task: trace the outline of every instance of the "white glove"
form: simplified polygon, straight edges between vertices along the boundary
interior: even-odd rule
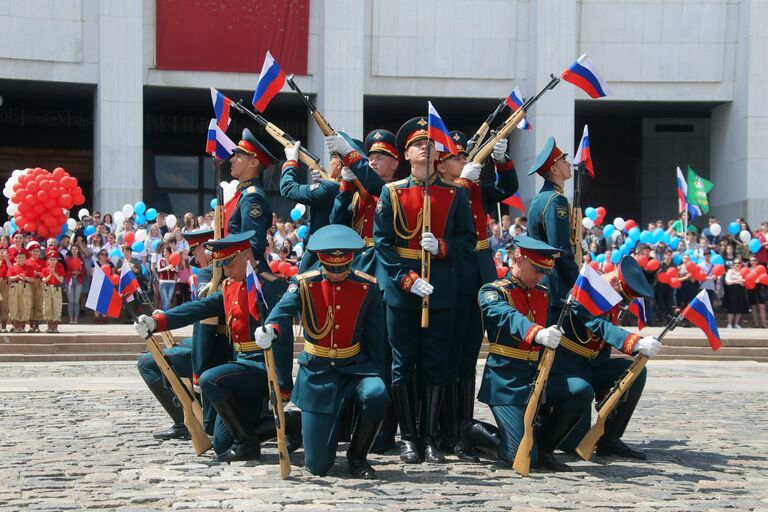
[[[482,165],[478,163],[466,163],[461,172],[460,177],[474,182],[479,180],[482,168]]]
[[[321,179],[321,174],[319,170],[313,169],[310,174],[311,174],[311,179],[313,183],[318,183]]]
[[[333,134],[325,137],[325,142],[330,154],[337,153],[343,157],[352,152],[353,148],[343,137],[337,134]]]
[[[420,241],[420,244],[423,249],[431,253],[436,256],[439,251],[439,243],[436,237],[430,232],[424,232]]]
[[[431,284],[424,280],[419,277],[413,284],[410,289],[410,292],[422,298],[432,294],[434,288]]]
[[[263,330],[260,326],[254,332],[254,340],[257,345],[261,348],[265,350],[271,348],[272,342],[276,336],[274,329],[271,325],[266,325]]]
[[[145,315],[141,315],[133,325],[138,334],[144,339],[148,338],[151,332],[152,332],[156,329],[157,325],[156,321],[152,317]]]
[[[535,342],[548,348],[555,349],[559,346],[562,333],[556,326],[551,326],[549,327],[538,331],[535,336]]]
[[[342,169],[341,176],[342,180],[347,181],[353,181],[357,179],[355,174],[347,167],[343,167]]]
[[[660,341],[653,336],[647,336],[640,339],[637,343],[636,348],[639,353],[648,357],[652,357],[656,355],[659,351],[662,345]]]
[[[296,143],[292,146],[288,146],[284,148],[285,155],[287,160],[298,161],[299,149],[301,144],[300,141],[296,141]]]
[[[507,161],[506,153],[508,146],[508,141],[506,138],[497,142],[494,146],[492,157],[494,161],[502,163]]]

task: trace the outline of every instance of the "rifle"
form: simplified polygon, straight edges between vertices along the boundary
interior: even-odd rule
[[[570,213],[572,246],[574,247],[574,259],[578,267],[582,266],[583,258],[583,254],[582,239],[583,235],[582,210],[580,205],[581,193],[581,177],[584,173],[585,169],[585,162],[582,161],[577,164],[574,188],[574,199],[572,208]]]
[[[211,441],[204,429],[202,422],[202,409],[200,403],[184,384],[169,362],[156,340],[150,333],[146,339],[146,345],[149,352],[152,356],[166,381],[170,385],[182,408],[184,417],[183,421],[190,434],[193,447],[197,455],[201,455],[212,447]],[[130,303],[125,302],[134,321],[138,319],[136,312]]]
[[[604,434],[606,422],[620,403],[636,379],[645,367],[649,359],[646,355],[638,354],[622,376],[614,385],[610,391],[596,406],[598,413],[596,421],[580,442],[576,449],[577,454],[584,460],[590,460],[594,453],[597,443]],[[672,318],[657,338],[660,341],[683,320],[682,314]]]
[[[279,381],[276,372],[276,366],[273,352],[271,347],[264,350],[264,359],[267,372],[269,398],[275,421],[277,443],[280,468],[280,478],[284,480],[289,477],[291,470],[291,465],[285,437],[285,418],[280,390]],[[262,324],[262,330],[266,331],[264,324],[267,317],[266,310],[261,299],[257,293],[256,301]]]
[[[468,159],[472,160],[472,158],[480,148],[479,144],[481,144],[490,130],[490,126],[498,115],[503,111],[506,106],[505,97],[495,109],[481,125],[472,137],[467,142]]]
[[[237,102],[231,102],[232,107],[239,112],[249,116],[265,129],[265,131],[284,147],[292,147],[298,141],[262,116],[251,111],[243,105],[243,100],[241,99]],[[323,179],[331,179],[320,165],[320,159],[303,146],[301,146],[299,152],[299,161],[307,165],[310,169],[318,171]]]
[[[426,175],[425,179],[423,204],[422,227],[422,235],[431,230],[431,205],[429,189],[430,187],[429,183],[431,176],[430,156],[431,148],[430,141],[428,138],[427,143],[427,149],[425,171]],[[421,270],[421,278],[427,282],[430,282],[431,266],[431,253],[422,247]],[[429,295],[425,295],[422,299],[421,322],[421,328],[429,328]]]
[[[549,373],[555,357],[556,350],[544,346],[541,351],[541,356],[524,414],[523,421],[524,432],[519,445],[513,464],[513,469],[523,476],[529,476],[530,470],[531,454],[534,442],[534,435],[533,430],[538,417],[541,399],[544,392]],[[559,330],[562,325],[566,315],[572,307],[573,298],[569,295],[560,314],[557,324]]]
[[[470,160],[473,163],[478,163],[482,164],[491,154],[496,143],[503,139],[507,138],[522,120],[525,116],[527,112],[539,99],[545,92],[553,88],[560,82],[561,78],[550,74],[550,82],[541,90],[534,97],[530,98],[505,121],[490,139],[481,146]]]

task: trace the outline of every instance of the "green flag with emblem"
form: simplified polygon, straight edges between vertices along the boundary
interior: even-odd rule
[[[709,207],[707,195],[713,187],[713,183],[699,176],[689,165],[687,168],[687,180],[688,188],[687,199],[689,204],[694,210],[698,209],[698,214],[707,214],[709,211]],[[699,215],[693,214],[692,219]]]

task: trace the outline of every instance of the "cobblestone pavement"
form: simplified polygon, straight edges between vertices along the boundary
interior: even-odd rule
[[[290,480],[279,480],[274,444],[267,444],[261,463],[213,464],[209,455],[195,457],[188,442],[154,442],[150,432],[168,424],[168,420],[141,382],[132,363],[0,364],[0,510],[247,510],[251,511],[360,510],[524,510],[768,510],[768,406],[764,395],[768,385],[768,363],[656,361],[651,363],[648,385],[625,439],[647,450],[650,460],[644,463],[596,457],[591,463],[560,455],[577,470],[568,474],[535,474],[524,480],[508,467],[488,462],[472,464],[454,462],[444,465],[401,466],[395,453],[371,457],[381,479],[371,482],[346,478],[343,444],[335,467],[326,478],[313,477],[302,468],[302,451],[292,455],[294,466]],[[477,403],[477,418],[491,419],[486,406]]]

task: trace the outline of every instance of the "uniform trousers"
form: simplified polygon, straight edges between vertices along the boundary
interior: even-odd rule
[[[7,322],[9,317],[9,303],[10,297],[9,286],[8,282],[6,278],[0,278],[0,294],[2,297],[0,300],[0,322]]]
[[[53,285],[45,284],[43,291],[43,317],[46,322],[59,322],[61,318],[62,304],[62,293],[60,285]]]
[[[9,315],[11,321],[24,322],[29,322],[32,304],[31,289],[30,284],[18,281],[10,284],[9,289]]]
[[[473,295],[458,295],[454,329],[455,335],[455,340],[453,349],[454,359],[453,365],[460,380],[475,380],[477,361],[483,339],[482,317],[477,298],[477,292]]]
[[[30,283],[31,297],[32,299],[30,315],[30,320],[35,321],[40,321],[44,319],[43,314],[44,313],[43,308],[43,284],[38,278],[34,282]]]

